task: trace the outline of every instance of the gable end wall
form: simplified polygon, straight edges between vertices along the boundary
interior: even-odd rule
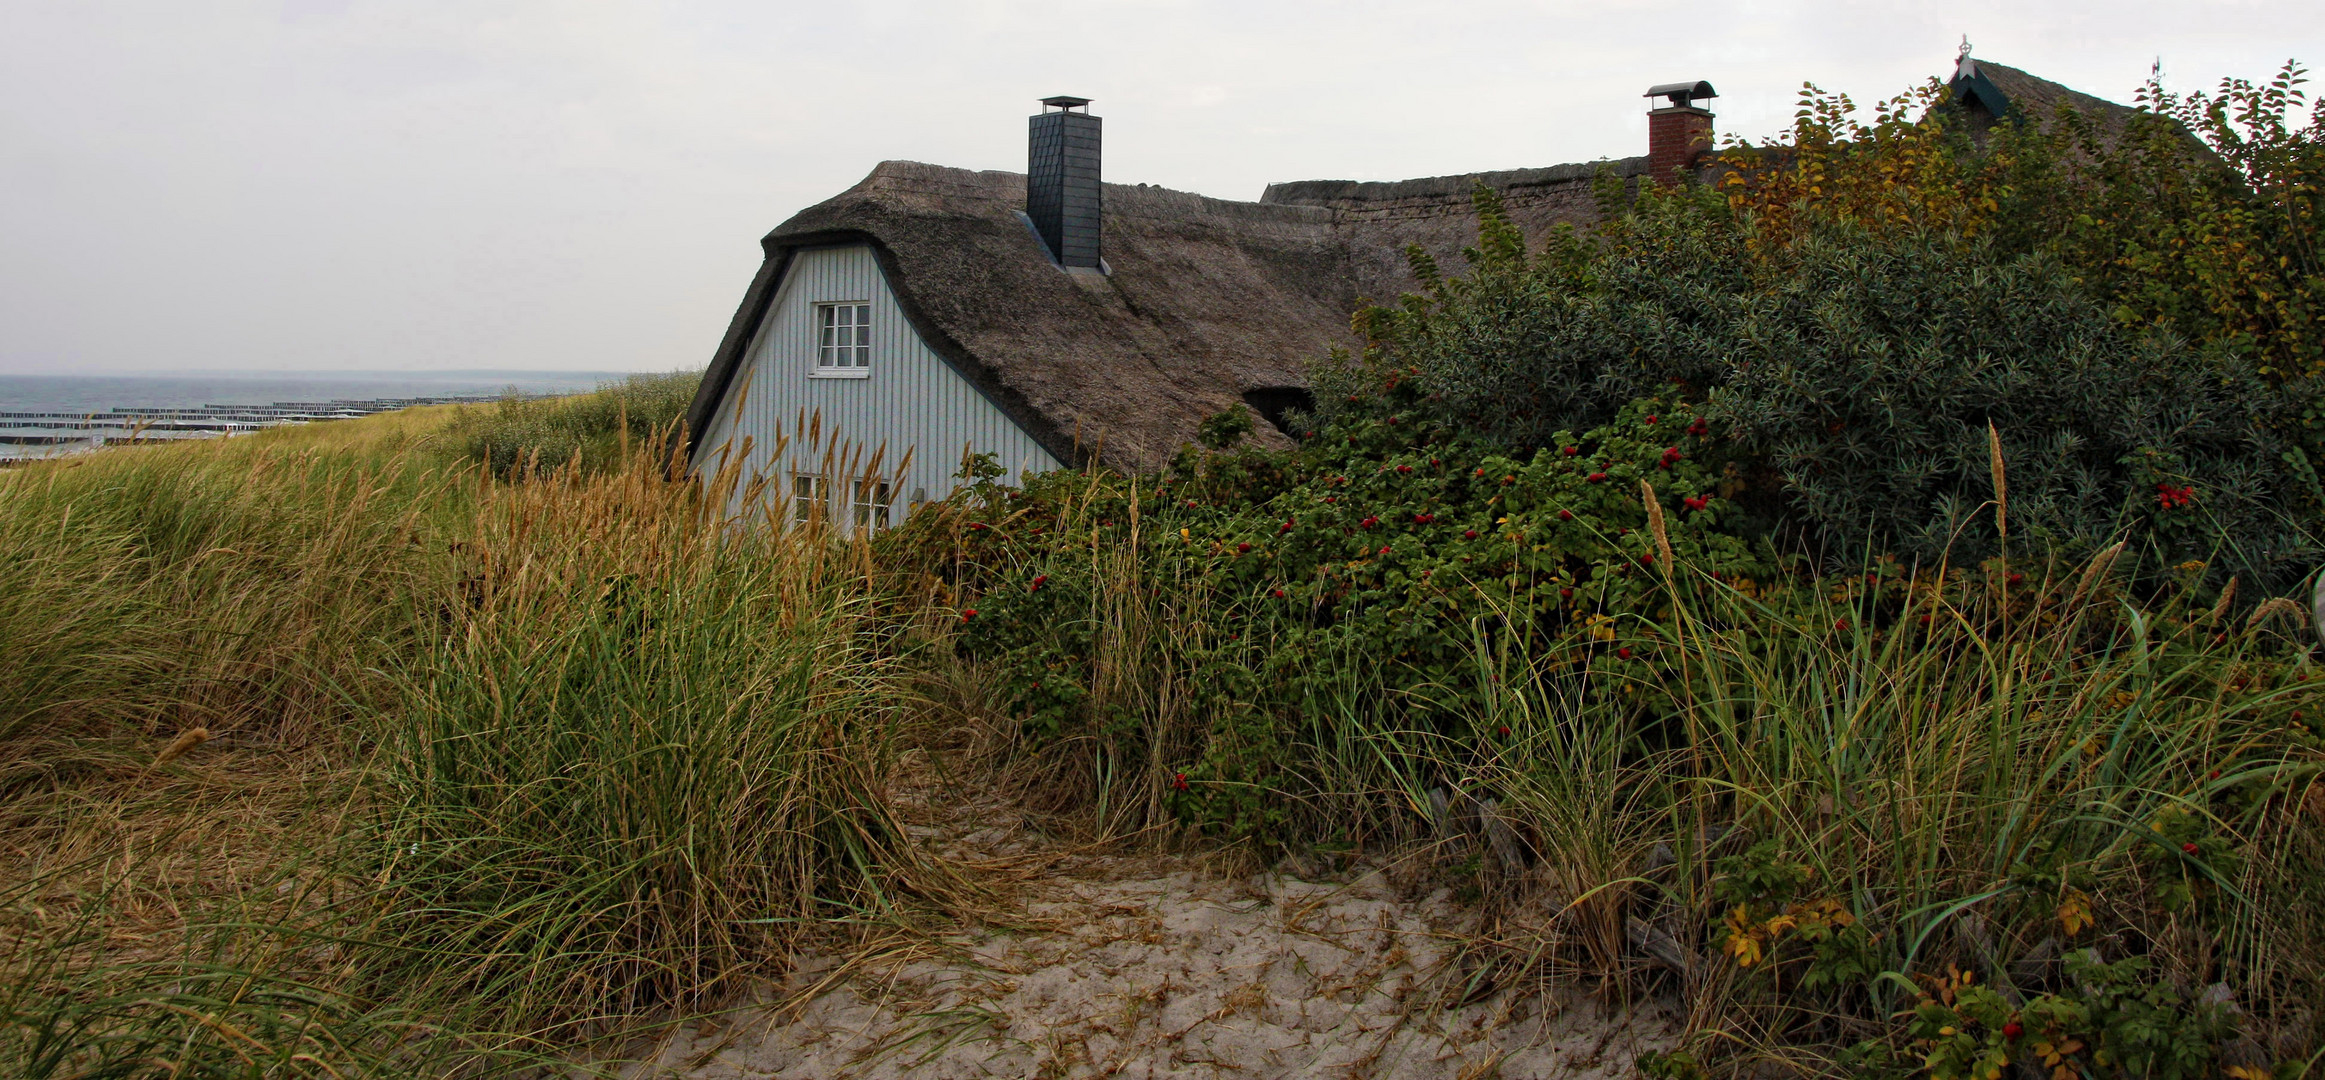
[[[695,468],[707,473],[751,441],[743,478],[765,477],[773,493],[788,493],[793,472],[836,474],[832,496],[835,522],[847,512],[840,477],[865,474],[878,453],[881,473],[892,477],[896,522],[914,498],[941,499],[954,488],[962,452],[994,453],[1012,482],[1024,472],[1057,469],[1061,464],[975,386],[963,378],[914,331],[870,246],[860,245],[801,249],[789,254],[772,298],[699,440]],[[816,359],[816,303],[866,300],[872,304],[873,347],[869,376],[862,378],[811,378]],[[906,449],[913,451],[907,475],[895,476]],[[783,436],[790,442],[780,459],[772,451]]]

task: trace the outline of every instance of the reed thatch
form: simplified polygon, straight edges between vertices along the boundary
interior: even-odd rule
[[[762,240],[766,258],[705,378],[689,427],[702,431],[725,392],[793,252],[812,246],[869,244],[914,328],[931,347],[1062,461],[1098,460],[1127,469],[1156,468],[1190,438],[1200,420],[1259,392],[1306,387],[1303,365],[1338,345],[1355,345],[1348,321],[1360,298],[1390,300],[1413,288],[1402,249],[1417,243],[1454,271],[1477,232],[1471,196],[1480,182],[1503,192],[1513,217],[1533,236],[1559,221],[1588,221],[1595,210],[1587,189],[1599,166],[1585,165],[1385,183],[1322,181],[1274,185],[1259,203],[1222,200],[1145,185],[1105,185],[1103,226],[1104,274],[1058,268],[1023,217],[1025,176],[892,160],[840,195],[795,215]],[[1628,177],[1644,168],[1637,159],[1604,165]],[[1263,425],[1262,440],[1283,439]]]
[[[2004,118],[2049,126],[2062,106],[2080,113],[2093,122],[2103,134],[2113,137],[2137,110],[2037,77],[2024,70],[1989,61],[1964,57],[1949,83],[1954,103],[1967,110],[1980,129]]]

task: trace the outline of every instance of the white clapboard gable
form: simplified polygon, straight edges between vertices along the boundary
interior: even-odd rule
[[[1057,469],[1061,463],[923,342],[910,325],[868,245],[802,249],[792,257],[734,379],[705,430],[695,461],[707,473],[749,449],[741,467],[745,481],[762,477],[770,494],[787,495],[799,476],[829,476],[833,524],[844,523],[852,483],[873,474],[891,484],[897,521],[912,502],[941,499],[951,491],[964,453],[993,454],[1012,482],[1025,472]],[[823,305],[869,305],[869,364],[861,368],[817,362],[825,333]],[[842,312],[840,323],[852,326],[852,312]]]

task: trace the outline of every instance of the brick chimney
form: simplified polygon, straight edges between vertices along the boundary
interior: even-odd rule
[[[1714,113],[1693,103],[1718,96],[1709,82],[1699,81],[1655,85],[1643,97],[1666,99],[1665,104],[1651,108],[1649,115],[1649,172],[1658,183],[1668,187],[1678,185],[1682,174],[1691,174],[1700,156],[1712,147]]]
[[[1056,96],[1042,99],[1043,112],[1029,118],[1030,126],[1026,213],[1054,259],[1063,267],[1101,268],[1100,231],[1101,196],[1100,179],[1101,119],[1088,114],[1089,98]]]

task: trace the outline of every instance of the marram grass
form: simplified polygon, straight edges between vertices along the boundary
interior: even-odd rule
[[[729,476],[704,491],[640,442],[615,441],[618,460],[500,480],[483,477],[441,438],[438,418],[386,416],[222,442],[113,451],[0,473],[0,629],[12,644],[0,676],[0,881],[0,1074],[15,1076],[485,1075],[567,1058],[630,1021],[714,1003],[813,934],[892,914],[947,885],[904,844],[883,798],[897,677],[868,618],[863,555],[818,537],[728,526]]]

